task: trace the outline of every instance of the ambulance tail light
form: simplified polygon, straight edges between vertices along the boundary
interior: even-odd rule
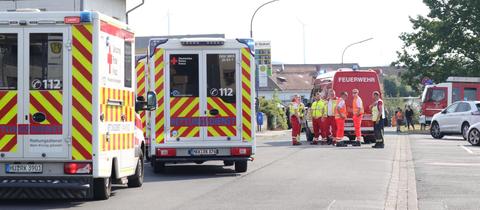
[[[231,155],[234,156],[251,156],[251,148],[247,147],[233,147],[235,148],[231,148]]]
[[[79,163],[73,162],[71,163],[65,163],[64,166],[64,173],[67,174],[91,174],[92,172],[92,163]]]
[[[176,149],[174,148],[157,148],[156,151],[156,156],[159,157],[172,157],[176,156]]]
[[[374,127],[374,125],[373,121],[369,120],[363,120],[361,124],[362,127]]]

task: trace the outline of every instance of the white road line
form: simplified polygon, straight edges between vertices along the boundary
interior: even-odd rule
[[[443,166],[480,166],[480,163],[456,163],[440,162],[433,162],[429,163],[424,163],[428,165]]]
[[[330,210],[336,201],[337,200],[333,200],[329,205],[327,208],[327,210]]]
[[[462,145],[461,147],[469,153],[472,154],[474,154],[474,152],[468,148]]]

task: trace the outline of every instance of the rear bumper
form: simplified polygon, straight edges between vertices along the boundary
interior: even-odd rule
[[[48,177],[26,176],[22,177],[18,176],[10,177],[0,177],[0,199],[88,199],[93,197],[93,177],[89,176],[73,177],[75,176],[63,177]]]
[[[222,156],[201,156],[197,157],[181,156],[178,156],[174,157],[154,157],[155,162],[172,163],[187,163],[196,162],[217,161],[244,161],[253,160],[253,158],[251,157],[242,157]]]

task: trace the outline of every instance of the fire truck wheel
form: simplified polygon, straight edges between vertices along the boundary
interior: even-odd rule
[[[153,163],[154,173],[160,173],[165,172],[166,167],[164,162],[155,162]],[[153,159],[152,161],[154,161]]]
[[[134,175],[128,177],[128,181],[127,186],[131,188],[134,187],[141,187],[143,183],[144,175],[144,170],[143,155],[141,155],[138,160],[136,170]]]
[[[245,160],[243,161],[235,161],[235,171],[238,173],[242,173],[247,171],[247,161]]]
[[[233,166],[234,165],[234,161],[230,161],[226,160],[224,162],[224,166]]]
[[[351,141],[355,140],[357,138],[354,136],[348,136],[348,139]]]
[[[94,191],[94,198],[97,200],[106,200],[110,197],[112,184],[112,180],[111,177],[106,177],[108,178],[95,178],[94,181],[93,185]]]

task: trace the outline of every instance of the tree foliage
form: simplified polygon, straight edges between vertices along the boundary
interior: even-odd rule
[[[274,119],[275,119],[277,128],[287,129],[287,122],[286,115],[284,111],[280,106],[281,106],[281,101],[278,96],[277,91],[275,91],[273,95],[272,99],[266,100],[268,99],[261,98],[259,99],[260,105],[260,111],[266,114],[269,121],[270,119],[270,121]]]
[[[408,71],[402,74],[403,82],[411,85],[417,91],[421,86],[422,78],[429,77],[436,83],[444,81],[449,76],[480,76],[480,0],[424,0],[424,3],[431,9],[427,17],[421,16],[409,19],[413,24],[414,33],[402,33],[400,37],[404,44],[401,50],[397,52],[398,56],[397,64],[406,66]]]
[[[386,97],[404,97],[415,96],[419,94],[415,92],[414,92],[410,86],[409,85],[401,84],[401,82],[397,77],[391,76],[389,76],[384,78],[383,83],[384,89],[384,93]]]

